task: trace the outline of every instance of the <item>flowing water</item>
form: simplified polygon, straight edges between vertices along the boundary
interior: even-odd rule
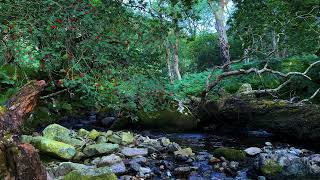
[[[313,147],[304,142],[297,142],[277,136],[262,130],[250,131],[245,131],[230,133],[195,132],[181,133],[176,133],[162,132],[158,130],[149,130],[141,131],[134,129],[129,130],[145,136],[156,139],[163,137],[169,138],[171,142],[175,142],[184,148],[190,147],[198,155],[207,153],[212,154],[215,149],[221,147],[227,147],[237,149],[245,149],[251,147],[258,147],[262,149],[266,147],[266,142],[271,142],[274,150],[287,150],[291,148],[298,150],[306,149],[314,151],[309,151],[309,155],[315,154],[315,152],[319,152],[319,147]],[[243,180],[248,178],[255,179],[262,174],[261,172],[254,170],[253,162],[255,162],[255,158],[247,158],[244,162],[240,162],[239,169],[237,170],[238,175],[234,174],[230,176],[233,177]],[[193,161],[191,165],[199,166],[199,171],[203,170],[204,172],[193,175],[190,175],[189,179],[201,179],[206,170],[212,173],[208,176],[215,177],[210,179],[224,179],[223,174],[212,169],[212,165],[208,164],[208,159],[206,162],[200,161]],[[84,128],[88,130],[97,129],[101,131],[105,131],[108,130],[97,126],[88,125],[88,123],[78,119],[73,121],[64,121],[69,124],[63,122],[60,124],[72,129],[77,129]],[[288,176],[288,177],[280,179],[320,179],[320,177],[308,176],[298,177],[300,178]],[[173,158],[168,160],[172,162],[176,167],[188,165],[185,163],[179,163]],[[152,166],[156,169],[156,165],[149,165]],[[156,179],[161,179],[160,176]]]

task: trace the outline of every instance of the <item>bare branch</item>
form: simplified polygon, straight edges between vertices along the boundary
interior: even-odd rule
[[[278,86],[277,88],[271,89],[255,90],[244,92],[240,94],[246,95],[253,94],[265,94],[269,93],[270,94],[275,93],[277,92],[285,86],[290,82],[291,82],[291,78],[289,79],[283,83]]]
[[[40,99],[45,99],[50,98],[63,93],[68,91],[70,89],[64,89],[59,91],[58,91],[54,93],[44,96],[40,97]]]
[[[315,99],[315,96],[319,93],[320,89],[320,88],[316,90],[313,95],[306,99],[301,100],[299,103],[300,104],[311,101],[314,97]]]
[[[320,63],[320,61],[317,61],[313,63],[302,73],[303,72],[293,72],[285,73],[267,68],[268,65],[268,61],[265,65],[263,69],[251,68],[247,70],[242,69],[226,72],[223,73],[219,75],[216,79],[216,80],[209,84],[207,79],[207,86],[206,90],[203,91],[202,96],[202,97],[206,97],[207,93],[213,89],[219,82],[227,77],[253,73],[260,74],[267,72],[286,78],[293,76],[302,76],[310,80],[312,79],[306,74],[311,70],[311,68]],[[255,92],[259,93],[263,93],[263,92],[267,93],[269,91],[274,91],[271,89],[268,90],[256,90]],[[279,88],[281,89],[283,86]]]

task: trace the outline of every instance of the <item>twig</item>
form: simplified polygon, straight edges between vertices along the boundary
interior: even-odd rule
[[[300,104],[311,101],[314,97],[315,99],[315,96],[319,93],[320,89],[320,88],[316,90],[313,95],[306,99],[301,100],[298,104]]]
[[[44,99],[51,98],[52,97],[60,94],[68,91],[70,89],[65,89],[58,91],[54,93],[44,96],[40,97],[40,99]]]
[[[291,78],[289,79],[283,83],[278,86],[277,88],[271,89],[255,90],[244,92],[239,94],[247,95],[252,94],[262,94],[271,93],[269,94],[275,93],[277,92],[285,86],[290,82],[291,82]]]

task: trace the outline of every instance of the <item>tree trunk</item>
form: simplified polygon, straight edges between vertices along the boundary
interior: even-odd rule
[[[225,4],[227,4],[227,0],[220,0],[220,2],[214,2],[210,0],[209,2],[208,0],[209,5],[211,8],[215,17],[216,22],[215,23],[215,28],[218,33],[219,37],[220,54],[223,61],[223,64],[229,64],[230,62],[229,44],[226,32],[225,23],[225,14],[224,7],[225,9]],[[230,67],[229,65],[224,68],[224,71],[229,71]]]
[[[175,43],[173,47],[174,51],[174,70],[176,77],[180,82],[181,80],[181,76],[179,68],[179,35],[177,31],[176,34],[176,38]]]
[[[168,71],[168,77],[171,84],[173,83],[172,74],[170,57],[171,55],[169,43],[167,43],[166,46],[166,60]]]
[[[274,52],[275,57],[279,57],[279,51],[278,46],[279,38],[274,29],[271,33],[272,41],[272,48]]]
[[[45,169],[42,164],[39,156],[37,152],[34,147],[29,144],[23,144],[19,142],[19,137],[22,123],[29,113],[31,113],[37,103],[37,100],[41,92],[44,88],[46,83],[43,81],[32,81],[27,84],[21,88],[21,89],[18,93],[8,100],[5,106],[0,107],[0,179],[35,180],[43,180],[47,179],[47,175]]]

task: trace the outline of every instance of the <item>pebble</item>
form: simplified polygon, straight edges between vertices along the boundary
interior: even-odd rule
[[[131,159],[129,163],[131,164],[136,163],[140,164],[141,163],[146,163],[147,162],[147,158],[146,158],[142,156],[136,156],[138,157],[133,157],[135,158]]]
[[[122,162],[122,161],[121,157],[118,156],[114,154],[110,154],[112,155],[102,157],[98,163],[97,162],[97,166],[102,166],[111,165]]]
[[[229,165],[230,168],[234,170],[237,170],[239,166],[239,162],[231,161]]]
[[[268,146],[272,146],[272,143],[270,142],[265,142],[265,145]]]
[[[215,157],[211,157],[213,158],[210,158],[209,162],[213,164],[221,162],[221,160]]]
[[[138,174],[139,177],[145,178],[150,177],[152,172],[150,168],[148,167],[140,167]]]
[[[191,173],[191,171],[196,170],[199,168],[188,166],[184,167],[178,167],[174,169],[174,174],[179,175],[187,175]]]
[[[264,176],[258,176],[258,180],[266,180],[266,177]]]
[[[262,151],[260,148],[256,147],[251,147],[249,148],[248,148],[244,150],[248,155],[253,156],[261,153]]]

